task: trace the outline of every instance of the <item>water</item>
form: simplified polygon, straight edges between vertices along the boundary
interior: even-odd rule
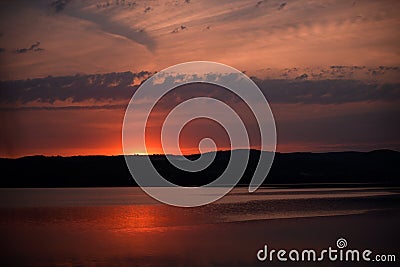
[[[151,266],[189,265],[202,266],[218,265],[229,266],[237,264],[241,266],[258,264],[253,254],[264,242],[273,241],[285,246],[305,246],[307,241],[312,239],[315,246],[327,245],[345,231],[356,243],[364,244],[368,243],[379,244],[390,249],[392,245],[391,240],[399,237],[396,224],[399,220],[398,209],[400,196],[398,188],[373,187],[369,186],[345,187],[337,186],[329,188],[263,188],[251,194],[247,192],[247,188],[236,188],[225,197],[212,204],[196,208],[181,208],[168,206],[155,201],[138,188],[74,188],[52,189],[0,189],[0,231],[3,256],[0,261],[9,266]],[[362,235],[362,230],[371,233],[369,237]]]

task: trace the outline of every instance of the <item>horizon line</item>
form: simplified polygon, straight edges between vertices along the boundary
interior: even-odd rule
[[[56,157],[64,158],[77,157],[119,157],[124,156],[122,157],[129,156],[164,156],[183,157],[187,157],[196,156],[209,153],[213,153],[230,152],[240,150],[247,150],[252,151],[272,153],[279,154],[294,154],[298,153],[317,154],[342,153],[369,153],[381,151],[389,151],[399,153],[400,151],[393,149],[383,148],[381,149],[376,149],[365,151],[350,150],[330,151],[304,151],[282,152],[277,151],[273,152],[259,149],[242,149],[222,150],[210,151],[202,153],[186,154],[179,155],[175,154],[152,153],[152,154],[148,153],[120,154],[107,155],[105,154],[90,154],[84,155],[80,154],[74,155],[54,155],[36,154],[28,155],[13,157],[5,157],[1,156],[0,159],[19,159],[31,157],[45,157],[49,158]]]

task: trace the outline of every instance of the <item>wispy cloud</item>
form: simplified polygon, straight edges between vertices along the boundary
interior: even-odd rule
[[[63,14],[69,16],[77,18],[83,20],[88,21],[94,24],[101,30],[108,33],[122,37],[146,46],[150,51],[154,50],[156,46],[155,40],[151,37],[141,28],[130,25],[119,20],[116,20],[114,16],[112,16],[108,13],[100,12],[97,5],[91,4],[89,1],[89,5],[75,3],[71,4],[71,8],[64,10]],[[62,4],[58,4],[63,7],[60,11],[64,9],[68,1],[62,1],[61,0]],[[151,11],[151,7],[146,7],[143,13],[147,13]]]
[[[39,47],[40,43],[41,42],[37,42],[33,44],[28,48],[23,48],[17,49],[16,48],[15,53],[19,54],[23,54],[31,51],[35,52],[39,52],[44,50],[44,49]]]
[[[358,1],[354,7],[351,2],[335,0],[324,2],[306,0],[280,1],[276,0],[264,1],[246,0],[214,1],[210,0],[185,2],[172,0],[164,1],[68,1],[12,1],[0,3],[1,11],[4,36],[2,46],[8,51],[14,51],[16,46],[21,48],[22,53],[27,51],[26,44],[38,39],[46,44],[46,52],[37,57],[34,53],[30,53],[28,62],[4,52],[0,72],[1,76],[18,78],[43,77],[50,75],[68,75],[82,72],[91,73],[147,69],[152,71],[161,69],[177,63],[195,60],[205,60],[216,61],[249,71],[269,67],[280,68],[302,66],[357,65],[378,66],[398,65],[400,58],[398,49],[399,37],[397,29],[400,24],[400,20],[396,11],[400,6],[400,1]],[[150,12],[144,12],[148,7],[152,7]],[[185,34],[171,34],[179,31]],[[188,27],[183,32],[181,26]]]

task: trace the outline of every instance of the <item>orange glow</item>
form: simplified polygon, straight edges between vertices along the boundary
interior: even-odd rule
[[[29,155],[115,155],[123,153],[121,145],[121,130],[125,106],[134,90],[133,84],[140,84],[144,75],[120,87],[121,79],[102,78],[98,85],[86,88],[93,80],[77,74],[95,74],[131,71],[137,73],[144,71],[151,73],[179,63],[197,60],[215,61],[229,65],[259,79],[294,79],[307,76],[304,83],[316,79],[326,79],[327,83],[335,79],[360,79],[359,71],[368,82],[383,81],[376,93],[386,95],[384,87],[398,84],[399,45],[400,37],[398,33],[400,1],[328,1],[324,4],[314,1],[289,3],[280,11],[277,1],[265,1],[260,6],[253,1],[203,1],[181,2],[174,4],[152,4],[152,11],[145,15],[142,8],[127,8],[123,4],[102,9],[93,1],[76,1],[58,15],[50,4],[46,9],[41,3],[3,5],[2,19],[4,26],[1,30],[2,42],[0,49],[0,81],[44,78],[39,90],[33,86],[16,91],[14,102],[9,100],[6,93],[0,100],[0,157],[19,157]],[[350,87],[346,92],[348,103],[326,103],[322,94],[316,104],[304,103],[302,98],[296,99],[297,103],[285,102],[288,97],[283,95],[272,109],[277,123],[278,151],[287,152],[299,151],[364,150],[399,147],[397,122],[394,118],[398,113],[398,97],[383,101],[362,100],[363,93],[353,93]],[[230,145],[222,131],[212,123],[198,122],[184,130],[180,139],[180,150],[185,154],[198,153],[198,142],[205,137],[213,138],[219,150],[229,149]],[[179,99],[175,97],[163,102],[148,125],[147,154],[163,154],[160,142],[160,123],[170,109]],[[66,76],[66,81],[79,81],[79,86],[70,89],[70,82],[48,88],[47,76]],[[250,118],[248,125],[252,149],[260,143]],[[345,73],[344,69],[330,66],[348,66],[356,68]],[[21,100],[29,89],[33,99]],[[130,153],[146,153],[133,148]],[[247,112],[238,105],[246,118]],[[393,68],[390,73],[385,67]],[[40,46],[33,44],[40,41]]]

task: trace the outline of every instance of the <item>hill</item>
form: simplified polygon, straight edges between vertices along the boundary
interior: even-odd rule
[[[343,152],[321,153],[276,153],[274,162],[268,177],[264,182],[265,185],[269,184],[346,183],[366,183],[389,184],[399,184],[400,178],[400,152],[388,150],[379,150],[370,152]],[[116,186],[137,186],[129,172],[125,162],[124,156],[84,156],[62,157],[29,156],[16,159],[0,159],[0,167],[2,171],[2,177],[0,181],[0,187],[93,187]],[[224,171],[230,156],[231,151],[218,151],[215,160],[207,169],[197,173],[189,173],[177,169],[169,163],[164,155],[155,155],[149,156],[157,170],[167,179],[176,184],[187,186],[193,186],[207,184],[216,178]],[[249,163],[245,172],[239,183],[244,186],[249,183],[259,158],[260,153],[268,153],[255,150],[251,150]],[[200,155],[192,155],[187,158],[196,158]]]

